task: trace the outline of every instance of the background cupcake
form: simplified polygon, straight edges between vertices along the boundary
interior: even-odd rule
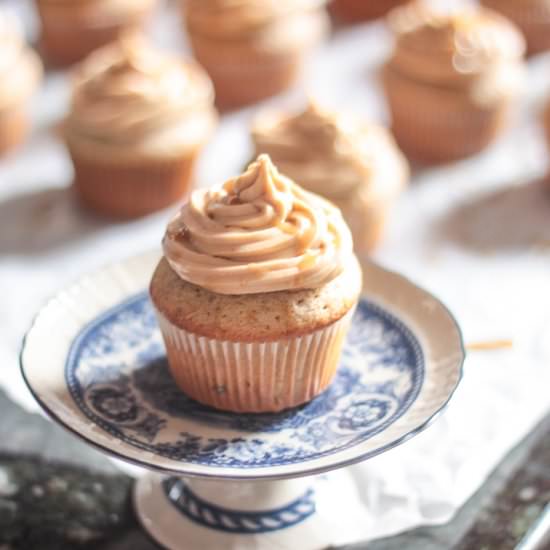
[[[331,13],[339,20],[347,22],[355,22],[371,20],[382,17],[392,9],[398,5],[406,3],[409,0],[332,0],[329,5]]]
[[[156,5],[156,0],[36,0],[38,10],[41,22],[41,35],[40,42],[42,51],[51,63],[63,65],[73,63],[82,59],[94,50],[115,40],[124,32],[136,30],[143,26]]]
[[[74,165],[76,190],[84,203],[101,213],[114,217],[125,218],[143,215],[165,207],[181,198],[189,188],[195,160],[214,128],[216,121],[211,83],[202,70],[196,65],[154,50],[138,36],[131,36],[92,54],[75,73],[71,111],[65,123],[65,137]]]
[[[185,0],[184,5],[184,15],[192,47],[196,57],[209,73],[214,83],[218,103],[225,107],[232,107],[254,102],[278,93],[292,85],[301,71],[306,56],[328,31],[328,20],[323,8],[323,0],[242,0],[238,2],[227,0]]]
[[[253,125],[252,133],[256,154],[268,153],[280,170],[306,189],[326,197],[340,209],[352,232],[356,253],[370,252],[376,245],[382,234],[389,209],[406,183],[408,176],[408,165],[389,133],[384,128],[358,119],[328,112],[311,103],[305,111],[296,115],[269,113],[259,116]]]
[[[361,271],[352,250],[351,235],[338,210],[321,198],[306,192],[278,172],[265,154],[251,165],[244,174],[208,191],[196,191],[169,225],[163,242],[165,257],[160,263],[152,279],[150,290],[166,345],[169,363],[176,382],[192,398],[218,408],[238,412],[270,412],[295,406],[310,400],[326,388],[335,374],[342,346],[361,287]]]
[[[383,70],[383,81],[392,117],[392,129],[399,144],[406,154],[424,162],[441,162],[462,158],[480,151],[493,141],[505,124],[511,107],[519,93],[524,75],[523,64],[524,40],[515,26],[503,17],[489,10],[465,7],[460,11],[449,13],[434,11],[419,1],[393,11],[390,17],[390,24],[396,36],[395,50]]]
[[[38,86],[42,75],[42,67],[37,55],[25,44],[23,34],[17,19],[6,11],[0,10],[0,148],[1,155],[21,143],[26,137],[30,124],[28,112],[28,101]]]
[[[527,50],[529,54],[535,54],[550,49],[550,2],[547,0],[481,0],[482,4],[501,13],[517,24],[524,34],[527,42]]]

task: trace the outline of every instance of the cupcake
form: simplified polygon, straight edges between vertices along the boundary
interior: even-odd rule
[[[201,68],[194,64],[154,50],[138,36],[130,36],[92,54],[75,72],[71,110],[64,124],[65,139],[74,165],[76,190],[83,203],[100,213],[114,218],[129,218],[141,216],[166,207],[182,198],[189,189],[195,160],[214,129],[217,118],[213,105],[213,93],[210,81]]]
[[[6,11],[0,11],[0,155],[12,149],[24,141],[28,132],[30,124],[28,112],[28,101],[38,86],[42,75],[42,68],[39,58],[25,43],[21,29],[17,19]]]
[[[308,53],[321,40],[328,30],[328,19],[324,11],[322,0],[222,0],[185,0],[184,5],[184,15],[191,44],[196,57],[205,68],[213,80],[218,104],[227,108],[255,102],[281,92],[291,86],[298,77]]]
[[[145,23],[155,6],[157,0],[36,0],[37,7],[41,22],[41,30],[40,45],[45,57],[54,64],[65,65],[80,61],[93,51],[115,40],[125,32],[139,30]]]
[[[499,12],[515,23],[521,30],[526,38],[528,54],[535,54],[546,50],[550,50],[550,2],[547,0],[481,0],[482,4]]]
[[[382,17],[395,7],[408,1],[409,0],[332,0],[329,5],[330,12],[339,20],[345,22],[358,22],[376,19]]]
[[[243,174],[209,190],[195,191],[188,202],[170,223],[163,241],[164,255],[153,276],[150,291],[166,346],[168,361],[175,381],[188,396],[207,405],[234,412],[274,412],[299,405],[312,399],[329,385],[337,369],[341,350],[362,285],[361,269],[352,251],[352,237],[337,208],[318,196],[305,191],[275,168],[267,155],[261,155]]]
[[[382,127],[357,118],[328,112],[311,103],[305,111],[295,115],[268,113],[259,116],[253,125],[252,134],[256,154],[267,153],[280,170],[306,189],[323,196],[335,204],[341,211],[352,232],[356,253],[361,254],[369,252],[376,246],[382,234],[388,212],[408,178],[408,165],[388,131]]]
[[[481,151],[497,137],[505,125],[512,106],[519,93],[524,75],[523,61],[524,41],[518,29],[505,18],[489,10],[464,7],[458,12],[436,12],[420,2],[395,9],[390,15],[390,24],[396,36],[396,44],[393,54],[383,69],[382,77],[392,117],[392,129],[399,145],[407,155],[423,162],[443,162],[463,158]]]

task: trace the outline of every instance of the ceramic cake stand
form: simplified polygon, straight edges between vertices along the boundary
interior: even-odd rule
[[[76,283],[52,299],[38,315],[25,340],[21,356],[22,371],[29,388],[46,412],[62,426],[106,453],[154,472],[138,480],[134,494],[137,513],[146,530],[163,546],[175,550],[278,548],[312,550],[327,547],[335,530],[341,528],[351,511],[326,488],[328,476],[312,476],[361,461],[393,448],[423,430],[448,403],[461,378],[464,353],[459,328],[446,308],[437,300],[402,277],[371,264],[365,266],[365,294],[360,301],[336,377],[329,389],[309,404],[278,414],[228,414],[201,405],[184,396],[173,382],[166,363],[162,340],[146,290],[158,254],[149,253],[107,268]],[[323,502],[323,494],[332,495]]]

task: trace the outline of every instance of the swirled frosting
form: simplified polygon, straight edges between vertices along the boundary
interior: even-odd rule
[[[523,75],[521,61],[525,48],[525,42],[519,30],[505,18],[487,9],[467,7],[457,10],[436,10],[422,2],[413,2],[390,13],[390,24],[396,35],[396,47],[388,67],[414,80],[438,86],[472,88],[474,93],[481,100],[506,93],[516,91]]]
[[[261,155],[244,173],[210,190],[196,190],[188,202],[170,223],[163,241],[164,253],[172,269],[184,280],[220,294],[247,294],[317,288],[336,278],[353,258],[351,234],[338,209],[318,196],[306,192],[291,180],[279,173],[267,155]]]
[[[212,85],[203,70],[194,63],[187,63],[153,49],[138,35],[130,35],[114,44],[93,53],[76,72],[75,77],[71,111],[66,124],[67,130],[72,136],[82,136],[98,143],[156,152],[177,154],[183,149],[204,141],[210,133],[216,118],[213,103]]]
[[[258,117],[251,131],[257,154],[268,153],[279,168],[306,189],[330,199],[340,210],[352,232],[355,250],[360,253],[369,251],[372,247],[372,219],[385,210],[395,199],[407,182],[409,172],[407,163],[388,131],[382,127],[342,113],[332,113],[311,102],[305,111],[295,115],[266,113]]]
[[[406,179],[407,165],[387,131],[382,127],[322,109],[311,101],[305,111],[293,116],[287,116],[274,113],[267,113],[259,117],[253,126],[252,135],[257,154],[268,153],[279,168],[308,190],[317,193],[334,201],[356,197],[358,193],[365,195],[394,195]],[[392,172],[395,177],[386,177]]]
[[[42,73],[42,66],[36,54],[26,45],[18,19],[6,10],[0,10],[0,109],[8,107],[17,102],[27,99],[36,89]]]

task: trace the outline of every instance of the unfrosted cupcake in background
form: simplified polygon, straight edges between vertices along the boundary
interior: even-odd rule
[[[409,0],[332,0],[329,4],[329,11],[339,20],[345,22],[358,22],[371,20],[382,17],[392,9],[399,5],[406,3]]]
[[[436,11],[421,2],[416,2],[393,11],[388,18],[397,40],[393,54],[383,69],[383,81],[392,117],[392,129],[399,145],[407,155],[423,162],[445,162],[469,156],[482,150],[496,138],[504,127],[512,107],[520,92],[524,76],[523,55],[525,47],[524,39],[516,26],[500,15],[487,9],[464,7],[459,11],[447,12]]]
[[[41,26],[40,46],[43,53],[49,62],[60,65],[67,65],[81,60],[93,51],[117,39],[122,33],[139,30],[145,23],[154,10],[157,0],[36,0]]]
[[[218,104],[224,107],[234,107],[258,101],[283,91],[291,86],[298,78],[308,54],[322,39],[328,31],[328,20],[322,0],[186,0],[183,4],[184,16],[190,40],[195,56],[205,68],[213,80]]]
[[[527,45],[527,50],[529,54],[535,54],[546,50],[550,50],[550,0],[481,0],[482,4],[499,12],[514,22],[522,31],[526,39]]]
[[[22,29],[17,18],[9,12],[0,9],[0,156],[25,141],[30,126],[29,107],[28,103],[32,95],[36,90],[42,77],[42,66],[38,57],[31,48],[26,45]]]
[[[166,346],[168,361],[176,382],[187,395],[210,406],[236,412],[273,412],[299,405],[312,399],[329,385],[337,369],[341,350],[362,285],[361,270],[352,250],[351,234],[338,209],[322,198],[305,191],[278,171],[265,154],[259,157],[243,174],[209,190],[198,190],[170,223],[163,241],[164,255],[153,276],[150,291]]]
[[[382,234],[389,211],[408,179],[408,165],[388,131],[384,128],[355,116],[333,113],[321,109],[312,101],[305,111],[298,114],[267,112],[258,117],[252,126],[252,136],[256,154],[268,153],[280,170],[307,190],[320,194],[338,206],[352,231],[355,250],[358,254],[370,252],[378,243]]]
[[[132,35],[91,54],[75,72],[71,109],[64,125],[65,138],[74,166],[76,191],[86,205],[105,215],[118,218],[129,218],[144,215],[163,208],[181,199],[189,189],[195,160],[214,130],[217,118],[213,104],[214,97],[211,82],[199,66],[155,49],[139,36]]]

